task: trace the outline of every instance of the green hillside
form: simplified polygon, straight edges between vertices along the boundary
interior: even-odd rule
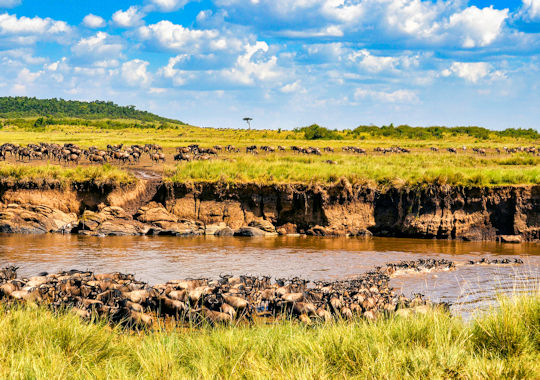
[[[135,106],[121,106],[109,101],[94,101],[90,102],[66,100],[53,98],[51,99],[41,99],[26,97],[0,97],[0,117],[7,118],[34,117],[42,117],[46,116],[57,117],[65,117],[87,119],[128,119],[149,122],[166,122],[184,124],[179,121],[158,116],[149,112],[135,109]]]

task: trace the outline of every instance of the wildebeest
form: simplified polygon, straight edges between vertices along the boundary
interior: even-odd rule
[[[156,152],[157,153],[152,153],[151,152],[150,157],[153,163],[165,162],[165,155],[162,153]]]
[[[254,316],[280,318],[297,318],[307,324],[314,320],[328,321],[334,318],[351,318],[355,316],[371,319],[400,310],[426,306],[427,302],[421,294],[414,294],[412,299],[396,292],[390,286],[390,277],[402,273],[407,273],[455,269],[455,264],[450,260],[429,258],[387,264],[351,279],[334,281],[316,281],[313,286],[308,286],[309,281],[300,278],[276,279],[273,284],[269,277],[239,276],[222,275],[218,280],[202,279],[175,280],[152,286],[135,279],[133,275],[118,273],[96,273],[74,270],[50,274],[42,273],[37,276],[17,279],[17,267],[0,268],[0,302],[28,302],[45,305],[55,310],[67,309],[84,318],[89,318],[93,315],[104,317],[112,323],[123,324],[136,328],[152,326],[158,317],[165,317],[173,323],[198,323],[205,320],[211,323],[229,323],[235,320],[251,321]],[[471,260],[467,265],[513,265],[524,263],[519,259]]]

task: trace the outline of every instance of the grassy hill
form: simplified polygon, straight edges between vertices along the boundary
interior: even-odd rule
[[[46,117],[92,119],[124,119],[137,120],[147,122],[157,122],[183,124],[181,121],[165,118],[148,112],[135,109],[135,106],[119,106],[112,102],[98,101],[87,102],[58,99],[41,99],[26,97],[0,97],[0,117],[7,118]]]

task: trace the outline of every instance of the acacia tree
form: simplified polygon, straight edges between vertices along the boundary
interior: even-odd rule
[[[250,129],[250,123],[253,119],[249,117],[245,117],[244,119],[243,117],[244,122],[245,120],[248,125],[248,129]]]

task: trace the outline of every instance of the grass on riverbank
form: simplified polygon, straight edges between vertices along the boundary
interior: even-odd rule
[[[245,327],[222,327],[177,331],[160,331],[134,334],[101,324],[88,324],[69,314],[57,315],[39,308],[0,309],[0,378],[65,379],[107,378],[122,379],[239,378],[384,378],[459,378],[468,379],[491,378],[540,378],[540,292],[534,295],[502,300],[499,308],[468,323],[444,313],[436,312],[405,318],[398,317],[371,323],[363,321],[330,323],[325,325],[305,326],[291,322]]]
[[[322,156],[299,156],[291,153],[286,155],[262,154],[256,157],[245,155],[238,155],[227,160],[194,161],[180,164],[174,168],[165,169],[165,175],[172,182],[198,181],[253,182],[264,184],[271,183],[334,183],[345,177],[350,183],[361,183],[370,182],[378,185],[401,184],[414,185],[423,183],[479,186],[525,184],[540,184],[540,157],[525,157],[517,156],[512,159],[496,157],[483,157],[468,155],[457,156],[449,153],[416,153],[397,155],[378,155],[326,154]],[[326,160],[333,160],[335,164],[329,164]]]
[[[0,163],[0,177],[3,181],[12,182],[16,184],[32,183],[37,185],[57,183],[63,185],[76,182],[91,182],[99,186],[106,184],[114,186],[122,186],[134,183],[136,179],[133,175],[122,169],[108,164],[102,165],[86,166],[68,167],[57,165],[27,165]]]

